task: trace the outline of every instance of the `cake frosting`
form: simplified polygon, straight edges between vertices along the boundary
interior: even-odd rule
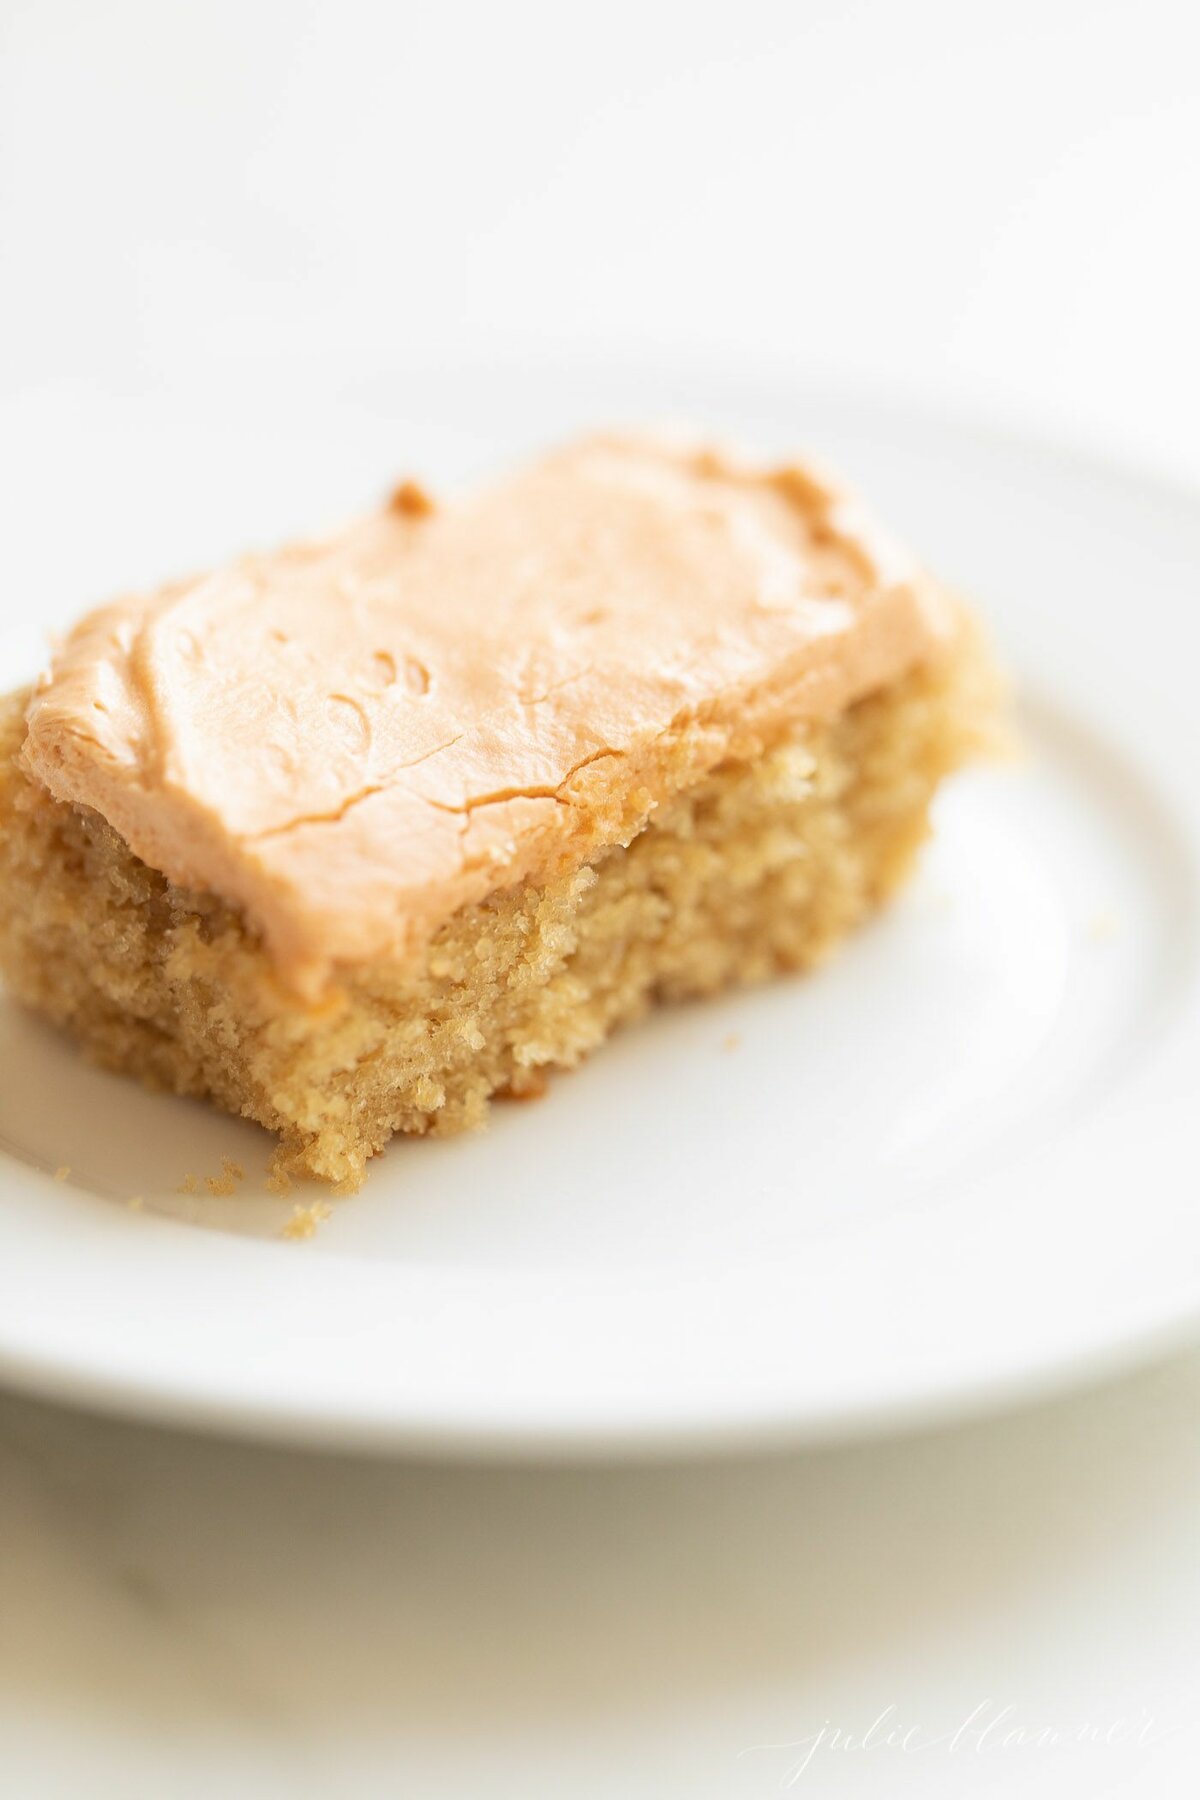
[[[799,722],[827,718],[937,652],[954,627],[943,595],[837,486],[801,465],[761,466],[728,453],[655,439],[602,437],[571,445],[477,493],[441,505],[407,481],[387,506],[329,538],[243,559],[219,572],[105,606],[82,620],[59,646],[28,707],[24,767],[58,798],[99,811],[143,860],[180,886],[220,895],[258,928],[283,981],[309,996],[360,962],[411,955],[459,907],[524,877],[545,878],[606,843],[627,840],[665,797],[727,758],[752,756]]]

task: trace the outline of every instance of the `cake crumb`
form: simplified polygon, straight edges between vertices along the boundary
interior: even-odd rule
[[[200,1178],[191,1173],[186,1174],[176,1190],[180,1195],[195,1195],[205,1190],[214,1197],[226,1197],[234,1193],[239,1182],[244,1179],[244,1167],[226,1155],[222,1159],[219,1173]]]
[[[544,1097],[549,1090],[549,1079],[544,1067],[534,1067],[521,1072],[519,1081],[510,1082],[504,1089],[498,1091],[497,1097],[521,1103],[536,1101]]]
[[[220,1175],[206,1177],[204,1185],[210,1194],[216,1197],[224,1197],[233,1194],[238,1184],[244,1177],[244,1167],[227,1156],[222,1158]]]
[[[318,1229],[332,1215],[332,1207],[326,1202],[318,1200],[308,1204],[298,1204],[294,1207],[290,1218],[282,1229],[281,1237],[293,1241],[305,1241],[314,1237]]]
[[[723,1037],[721,1047],[724,1052],[731,1053],[739,1049],[742,1043],[742,1033],[732,1032]]]
[[[270,1160],[265,1184],[269,1192],[285,1197],[292,1191],[293,1185],[292,1175],[285,1165],[284,1155],[282,1149],[274,1154]]]
[[[58,1182],[65,1182],[71,1174],[70,1166],[64,1164],[55,1169],[53,1179]]]

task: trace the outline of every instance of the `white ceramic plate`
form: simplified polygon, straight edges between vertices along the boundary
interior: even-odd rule
[[[1191,1134],[1200,1061],[1196,926],[1200,503],[1086,460],[911,411],[770,384],[564,365],[545,369],[437,370],[315,398],[312,382],[242,380],[236,391],[119,402],[59,389],[9,409],[0,472],[13,515],[0,548],[0,611],[13,681],[37,660],[34,631],[127,582],[145,582],[351,510],[408,468],[454,478],[580,423],[682,415],[775,447],[806,445],[844,468],[892,523],[987,612],[1024,695],[1027,761],[963,777],[939,806],[937,838],[903,901],[821,975],[662,1016],[621,1038],[536,1106],[499,1108],[487,1135],[457,1142],[396,1145],[308,1243],[280,1239],[292,1207],[262,1187],[269,1141],[254,1129],[87,1069],[65,1044],[0,1000],[0,1373],[10,1385],[146,1415],[322,1444],[546,1455],[666,1450],[848,1434],[997,1403],[1144,1352],[1200,1318],[1200,1211]],[[234,1197],[181,1196],[184,1177],[214,1174],[227,1154],[249,1171]]]

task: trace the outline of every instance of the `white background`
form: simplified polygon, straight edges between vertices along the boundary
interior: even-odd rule
[[[799,372],[951,399],[1200,479],[1200,232],[1200,15],[1184,0],[1039,0],[606,5],[144,4],[0,0],[0,404],[56,409],[200,389],[236,395],[241,380],[361,381],[426,360],[582,346]],[[751,1795],[777,1793],[796,1757],[752,1746],[804,1738],[829,1723],[859,1735],[890,1705],[896,1727],[943,1738],[981,1706],[1061,1734],[1146,1729],[1146,1742],[1078,1745],[821,1751],[795,1788],[827,1794],[1174,1794],[1194,1787],[1200,1659],[1200,1363],[1183,1358],[1164,1370],[1011,1420],[891,1446],[659,1474],[494,1474],[377,1468],[219,1447],[7,1402],[0,1409],[0,1791],[40,1794]],[[10,473],[0,519],[44,508],[47,468]]]
[[[0,371],[12,388],[76,377],[129,390],[264,359],[324,370],[388,368],[438,345],[588,340],[703,350],[971,397],[1200,472],[1200,361],[1194,347],[1200,304],[1200,21],[1187,0],[710,0],[613,0],[599,8],[521,0],[502,5],[383,4],[381,0],[219,0],[193,6],[140,0],[4,0],[0,8]]]

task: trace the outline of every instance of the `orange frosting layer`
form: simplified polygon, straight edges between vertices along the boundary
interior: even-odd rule
[[[525,876],[546,877],[607,842],[628,838],[655,804],[729,755],[747,755],[794,722],[827,717],[935,652],[951,626],[940,592],[833,486],[802,467],[757,468],[717,452],[644,439],[595,438],[564,449],[477,494],[439,508],[408,483],[387,508],[323,542],[299,545],[93,612],[66,637],[29,705],[25,767],[58,797],[99,810],[142,859],[180,885],[215,893],[246,911],[288,982],[313,994],[336,972],[371,958],[408,956],[458,907]]]

